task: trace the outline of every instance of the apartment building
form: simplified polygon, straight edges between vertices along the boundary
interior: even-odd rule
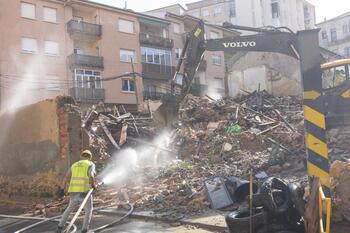
[[[206,51],[196,73],[194,83],[192,86],[191,93],[199,95],[209,94],[212,96],[223,96],[225,93],[227,84],[225,78],[226,74],[225,59],[225,54],[221,51],[214,52]],[[175,66],[176,65],[181,54],[185,42],[186,34],[194,28],[200,19],[184,13],[184,8],[178,4],[153,10],[146,12],[147,15],[156,16],[164,19],[164,22],[168,22],[168,29],[162,32],[157,32],[164,35],[164,38],[167,34],[171,38],[172,48],[171,58]],[[240,34],[237,31],[226,29],[220,26],[207,23],[205,25],[205,38],[209,39],[213,39],[231,36],[236,36]],[[149,92],[156,90],[156,92],[163,92],[169,88],[169,84],[164,82],[163,83],[158,80],[149,81],[144,78],[144,85]],[[181,70],[180,73],[176,78],[177,83],[181,83],[182,79]]]
[[[341,55],[345,57],[350,57],[350,12],[346,13],[332,19],[316,24],[317,27],[320,28],[319,39],[320,46],[332,51],[333,52]]]
[[[187,13],[195,17],[204,19],[213,24],[222,25],[223,22],[230,22],[237,25],[256,27],[263,27],[270,26],[279,27],[284,26],[289,28],[296,32],[296,31],[314,28],[315,22],[315,7],[311,4],[304,0],[290,0],[286,1],[282,0],[203,0],[187,4]]]
[[[80,0],[65,1],[61,0],[15,0],[11,1],[1,0],[0,11],[2,26],[0,31],[2,36],[0,58],[1,90],[1,100],[2,108],[6,109],[18,105],[23,105],[35,102],[47,98],[52,98],[58,95],[69,94],[82,103],[95,103],[102,101],[108,104],[142,105],[143,98],[142,93],[143,87],[141,78],[128,77],[105,81],[105,78],[113,77],[132,71],[131,60],[134,64],[134,72],[142,73],[139,37],[138,13],[130,11]]]
[[[157,17],[132,11],[83,0],[16,0],[10,1],[0,0],[0,33],[7,36],[0,36],[0,93],[1,109],[5,110],[61,95],[70,95],[85,106],[103,101],[107,104],[123,104],[130,107],[137,106],[140,110],[144,98],[158,98],[163,94],[169,91],[169,82],[175,72],[175,67],[180,56],[184,42],[184,35],[186,31],[191,30],[198,19],[189,16],[180,17],[176,14],[161,17]],[[210,56],[207,52],[205,59],[202,63],[198,72],[197,83],[203,85],[203,89],[209,90],[214,87],[221,90],[224,86],[224,56],[219,53]],[[222,36],[223,32],[234,32],[214,25],[207,25],[208,37]],[[112,78],[133,71],[139,73],[142,77],[132,77]],[[180,13],[184,10],[174,6],[174,13]],[[178,80],[182,81],[179,75]]]

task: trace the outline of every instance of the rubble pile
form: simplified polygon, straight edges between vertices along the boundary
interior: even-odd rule
[[[283,170],[290,168],[295,161],[301,162],[305,157],[303,142],[303,119],[301,101],[295,97],[273,97],[264,92],[257,94],[253,94],[234,99],[230,98],[226,98],[218,101],[213,101],[204,97],[202,98],[188,95],[181,105],[180,114],[180,121],[182,125],[178,130],[177,137],[175,141],[179,149],[179,155],[181,159],[200,160],[206,159],[215,164],[226,164],[231,167],[237,167],[237,175],[241,175],[251,167],[256,170],[260,169],[270,169],[270,173],[278,173]]]
[[[180,105],[179,120],[178,126],[171,135],[171,143],[167,149],[178,156],[178,160],[164,167],[156,167],[139,165],[122,185],[114,188],[104,187],[95,194],[95,206],[102,206],[116,205],[127,201],[134,203],[136,210],[145,210],[163,214],[168,216],[179,217],[207,210],[210,206],[204,185],[205,180],[215,177],[223,177],[236,176],[247,178],[249,170],[252,169],[256,177],[279,176],[290,182],[306,182],[306,170],[304,164],[305,154],[303,142],[303,121],[301,100],[295,97],[273,97],[263,91],[236,98],[226,98],[219,100],[214,100],[209,97],[199,97],[188,95]],[[141,141],[151,144],[157,130],[150,118],[135,117],[129,113],[125,112],[121,114],[117,111],[99,111],[91,108],[83,119],[83,126],[90,138],[90,146],[101,160],[101,168],[108,162],[113,151],[118,150],[122,147],[134,147]],[[65,207],[66,200],[49,204],[39,212],[50,212],[50,209],[61,210]]]
[[[340,222],[344,220],[350,222],[350,202],[348,197],[350,190],[350,166],[349,162],[344,162],[337,160],[332,163],[330,170],[331,182],[331,189],[333,202],[332,211],[332,220],[335,222]]]
[[[83,120],[82,126],[89,138],[89,147],[94,153],[96,161],[102,164],[107,162],[108,158],[110,158],[115,151],[119,150],[124,146],[132,146],[132,141],[128,142],[127,138],[131,139],[135,137],[152,138],[156,135],[155,131],[156,127],[152,121],[152,118],[140,116],[136,118],[122,106],[116,106],[112,109],[101,106],[94,106],[87,111]],[[121,114],[121,112],[119,108],[123,109]]]
[[[304,164],[305,153],[303,142],[303,121],[301,100],[295,97],[273,97],[264,92],[260,92],[234,99],[230,98],[215,101],[207,97],[196,97],[189,94],[181,104],[179,116],[179,125],[172,137],[171,150],[176,151],[181,161],[170,165],[157,171],[151,168],[141,171],[132,177],[142,177],[142,181],[134,178],[128,181],[124,190],[129,196],[129,201],[135,204],[137,210],[152,210],[159,213],[189,214],[208,209],[209,205],[203,184],[205,180],[217,176],[225,177],[232,176],[247,177],[249,169],[253,169],[255,174],[263,172],[267,175],[276,175],[281,176],[292,182],[306,182],[306,170]]]

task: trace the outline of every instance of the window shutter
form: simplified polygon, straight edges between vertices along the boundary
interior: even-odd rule
[[[35,9],[35,5],[27,3],[23,3],[22,1],[21,6],[21,16],[26,18],[35,19],[36,17]]]
[[[118,21],[119,31],[124,32],[130,33],[134,33],[134,22],[126,20],[119,19]]]
[[[45,46],[45,54],[56,55],[60,54],[59,53],[58,43],[53,41],[45,41],[44,48]]]
[[[37,43],[36,39],[28,38],[22,38],[22,51],[31,52],[37,52]]]
[[[52,8],[44,7],[44,21],[49,22],[51,22],[56,23],[57,21],[57,10]]]

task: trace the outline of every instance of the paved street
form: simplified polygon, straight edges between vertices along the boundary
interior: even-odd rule
[[[149,222],[137,221],[132,220],[120,225],[101,231],[101,232],[106,233],[118,232],[119,233],[154,233],[158,232],[181,233],[205,233],[212,232],[206,230],[198,229],[191,226],[172,226],[168,224],[160,223]],[[12,219],[0,219],[0,233],[11,233],[33,223],[33,221],[29,221]],[[53,233],[56,227],[56,223],[47,223],[39,227],[25,232],[28,233]],[[92,227],[97,227],[111,222],[115,219],[110,216],[103,216],[99,217],[95,217],[92,223]],[[77,225],[79,230],[80,224],[78,221]]]

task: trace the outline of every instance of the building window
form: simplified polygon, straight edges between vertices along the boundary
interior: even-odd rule
[[[167,50],[157,49],[153,48],[141,47],[141,54],[142,62],[147,63],[158,64],[162,65],[171,66],[171,51]]]
[[[199,18],[200,17],[199,10],[195,10],[191,12],[190,15],[193,15],[191,16],[195,17]]]
[[[280,15],[279,7],[279,3],[277,2],[272,2],[271,5],[272,14],[272,18],[278,18]]]
[[[331,29],[331,42],[336,42],[337,40],[337,33],[336,29]]]
[[[326,31],[322,31],[322,39],[327,39],[327,32]]]
[[[37,51],[37,40],[32,38],[22,38],[22,43],[21,41],[22,46],[22,50],[23,52],[32,53],[36,53]]]
[[[221,14],[222,10],[221,6],[219,6],[215,8],[214,11],[214,15],[216,15]]]
[[[231,0],[230,3],[229,7],[230,5],[230,12],[229,10],[230,14],[230,17],[236,17],[236,4],[235,0]]]
[[[349,28],[347,24],[344,24],[343,27],[343,31],[344,37],[345,37],[349,35]]]
[[[118,21],[118,27],[120,32],[133,33],[134,33],[134,22],[132,21],[120,19]]]
[[[210,14],[208,9],[206,9],[202,11],[202,16],[204,17],[208,17]]]
[[[221,65],[221,56],[219,55],[212,55],[212,63],[216,65]]]
[[[222,78],[214,78],[213,81],[213,87],[216,89],[222,89],[223,87],[223,82]]]
[[[135,63],[136,62],[135,57],[135,51],[132,50],[120,49],[120,61],[125,62],[131,62]]]
[[[133,80],[127,79],[123,79],[122,82],[122,91],[133,92],[135,91],[135,82]]]
[[[174,33],[180,34],[181,33],[181,29],[180,24],[176,23],[173,24]]]
[[[44,53],[48,55],[59,55],[59,47],[57,42],[51,41],[45,41],[44,44]]]
[[[22,2],[21,5],[21,17],[27,18],[30,19],[36,19],[36,13],[35,6],[34,4],[26,3]]]
[[[175,55],[176,59],[179,59],[181,57],[182,49],[180,48],[176,48],[175,51]]]
[[[57,10],[53,8],[45,7],[42,9],[44,10],[43,15],[43,20],[47,22],[56,23],[57,21]]]
[[[350,57],[350,47],[346,47],[344,50],[344,52],[345,56]]]
[[[304,5],[304,19],[306,20],[310,19],[310,14],[309,9],[307,5]]]
[[[46,90],[51,91],[60,91],[61,89],[61,85],[59,76],[53,75],[46,75],[46,79],[47,81],[46,86]]]
[[[210,39],[215,39],[219,38],[219,34],[220,33],[211,31],[210,34]]]
[[[92,88],[101,89],[102,87],[101,71],[89,70],[79,69],[75,69],[74,71],[74,75],[75,87],[80,88]]]

